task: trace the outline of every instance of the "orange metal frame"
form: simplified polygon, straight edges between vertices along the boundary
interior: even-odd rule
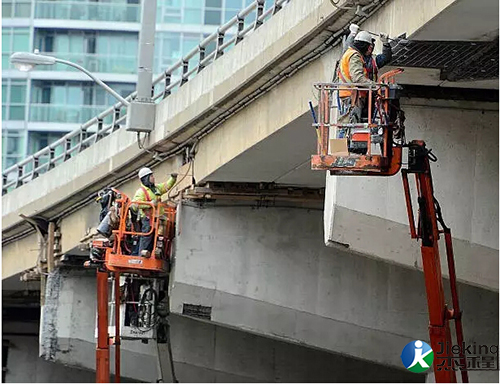
[[[425,146],[425,142],[416,139],[409,144],[409,150],[417,152],[418,162],[416,166],[402,170],[402,175],[411,236],[412,238],[421,240],[421,249],[429,315],[429,332],[432,351],[441,351],[442,353],[436,353],[434,361],[434,370],[436,382],[456,382],[455,367],[444,366],[449,359],[445,352],[444,345],[452,345],[452,341],[449,323],[450,319],[455,321],[456,336],[458,345],[463,345],[464,339],[461,318],[463,314],[460,310],[452,243],[451,230],[444,224],[439,207],[434,196],[430,163]],[[440,234],[444,234],[453,310],[448,308],[445,301],[438,242]],[[409,189],[408,173],[414,173],[417,188],[419,209],[418,214],[418,226],[415,225],[410,188]],[[467,370],[461,370],[462,382],[468,383],[468,374]],[[465,357],[461,348],[459,356],[461,366],[466,366]],[[440,222],[442,229],[438,229],[438,221]]]
[[[112,231],[116,238],[112,247],[106,247],[102,241],[96,241],[92,245],[106,249],[103,265],[97,269],[97,328],[98,334],[96,350],[96,382],[103,383],[110,383],[110,345],[114,345],[115,359],[115,382],[120,382],[121,346],[120,333],[120,290],[119,281],[120,273],[134,273],[142,275],[155,275],[160,276],[168,273],[168,260],[171,254],[172,243],[175,233],[175,223],[176,209],[161,202],[156,206],[150,202],[139,202],[131,201],[128,197],[117,190],[114,191],[118,194],[118,199],[114,202],[118,203],[120,220],[118,229]],[[148,236],[155,232],[153,251],[150,258],[123,254],[122,243],[127,235]],[[147,233],[136,232],[127,230],[127,217],[129,208],[136,203],[143,205],[150,205],[150,212],[151,230]],[[110,339],[108,329],[109,310],[108,305],[109,294],[108,283],[108,277],[110,272],[114,274],[115,280],[115,336]],[[158,240],[162,236],[163,257],[157,259],[156,252],[159,246]],[[166,219],[163,224],[158,214],[163,208]]]
[[[353,91],[368,91],[368,124],[339,124],[331,123],[330,109],[332,104],[334,91],[346,86],[346,84],[319,83],[315,85],[320,94],[318,109],[319,121],[317,125],[319,129],[317,155],[312,155],[311,162],[312,170],[328,170],[332,174],[355,175],[391,176],[397,173],[401,167],[402,152],[401,147],[393,147],[393,142],[390,122],[382,123],[384,112],[387,117],[389,113],[389,93],[388,84],[394,84],[394,76],[402,72],[401,68],[386,73],[380,77],[381,83],[374,87],[362,84],[350,85]],[[328,154],[328,141],[330,134],[330,127],[368,128],[370,133],[358,134],[358,139],[364,137],[367,144],[367,151],[366,155],[351,154],[347,156],[341,156]],[[371,155],[371,143],[372,139],[371,128],[383,127],[383,149],[381,155]],[[379,106],[380,124],[375,124],[372,120],[372,106],[373,94],[376,90]]]
[[[112,272],[147,273],[167,273],[168,265],[168,257],[170,253],[174,227],[176,209],[164,203],[153,204],[152,202],[132,201],[124,194],[120,194],[120,196],[116,201],[121,209],[119,213],[120,221],[118,229],[113,231],[115,235],[116,239],[112,248],[107,248],[105,255],[105,264],[107,269]],[[153,233],[156,234],[154,238],[153,252],[150,258],[145,258],[140,256],[128,255],[123,253],[122,242],[127,235],[148,236]],[[133,204],[149,205],[151,228],[149,232],[145,233],[133,231],[128,231],[126,227],[126,221],[129,210]],[[156,258],[156,251],[158,248],[158,238],[162,235],[164,243],[161,245],[166,250],[162,253],[166,256],[162,258]],[[159,235],[160,226],[163,224],[158,214],[163,208],[166,218],[165,224],[162,229],[162,234]]]

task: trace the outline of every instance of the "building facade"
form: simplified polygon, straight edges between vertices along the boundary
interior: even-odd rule
[[[140,0],[9,0],[2,2],[2,169],[6,169],[53,142],[115,103],[114,98],[79,71],[65,65],[41,66],[30,72],[20,72],[8,61],[12,52],[38,50],[42,54],[50,55],[77,63],[92,72],[123,96],[127,96],[134,91],[137,77],[137,58],[141,13]],[[154,74],[160,73],[196,46],[219,26],[233,17],[253,0],[158,0]],[[273,0],[266,0],[266,6],[270,5]]]

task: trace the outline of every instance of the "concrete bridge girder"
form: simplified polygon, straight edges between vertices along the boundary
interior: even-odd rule
[[[208,116],[220,115],[230,105],[252,92],[265,81],[287,67],[292,62],[321,43],[334,31],[347,25],[354,11],[341,12],[326,1],[315,0],[314,2],[292,2],[274,16],[273,22],[267,23],[258,29],[251,38],[247,39],[223,56],[212,66],[207,67],[191,81],[158,105],[156,120],[157,128],[146,144],[159,150],[171,150],[189,134],[202,127]],[[50,172],[4,196],[2,200],[4,237],[27,230],[17,215],[21,209],[25,215],[41,214],[50,219],[62,211],[78,204],[102,187],[113,183],[116,179],[133,176],[135,169],[151,159],[148,154],[140,151],[135,142],[135,137],[120,129],[65,163],[60,165]],[[218,160],[227,161],[239,152],[227,147],[220,151],[220,144],[228,141],[215,141],[216,146],[200,151],[198,168],[195,172],[197,181],[202,180],[222,164]],[[415,17],[423,24],[441,11],[449,4],[449,0],[436,1]],[[279,124],[284,126],[298,115],[285,103],[271,112],[286,115]],[[300,113],[304,114],[309,92],[302,92],[303,99],[298,103]],[[321,72],[323,78],[330,78],[331,62]],[[264,128],[268,123],[262,126],[261,133],[268,134],[276,130]],[[177,162],[171,162],[170,172],[178,168]],[[309,84],[317,79],[317,75],[305,80]],[[46,195],[32,194],[33,190],[44,191]],[[245,142],[251,145],[258,141],[254,138]],[[411,2],[402,1],[403,8],[411,5]],[[286,90],[292,93],[296,90],[289,86]],[[220,66],[231,70],[219,71]],[[293,78],[281,83],[290,83]],[[214,134],[223,128],[219,126]],[[74,178],[75,172],[81,176]],[[419,28],[416,22],[414,29]],[[279,94],[284,92],[272,91]]]

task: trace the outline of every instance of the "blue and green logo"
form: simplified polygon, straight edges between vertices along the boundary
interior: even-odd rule
[[[430,346],[426,343],[420,340],[416,340],[409,343],[405,346],[402,352],[401,357],[404,366],[410,371],[415,373],[419,373],[424,372],[429,369],[432,365],[434,357],[434,353]]]

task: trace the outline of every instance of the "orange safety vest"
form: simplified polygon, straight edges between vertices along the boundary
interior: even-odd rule
[[[353,48],[349,47],[341,59],[338,71],[338,78],[344,83],[348,83],[352,82],[352,77],[351,79],[350,72],[349,61],[353,55],[358,55],[363,64],[363,68],[365,76],[369,79],[368,73],[364,59],[360,52]],[[340,87],[339,90],[339,97],[342,98],[346,97],[350,97],[357,91],[350,90],[349,87]],[[375,59],[372,56],[372,61],[374,76],[374,81],[377,81],[377,68]],[[359,93],[360,97],[367,97],[368,93],[367,91],[360,91]]]

